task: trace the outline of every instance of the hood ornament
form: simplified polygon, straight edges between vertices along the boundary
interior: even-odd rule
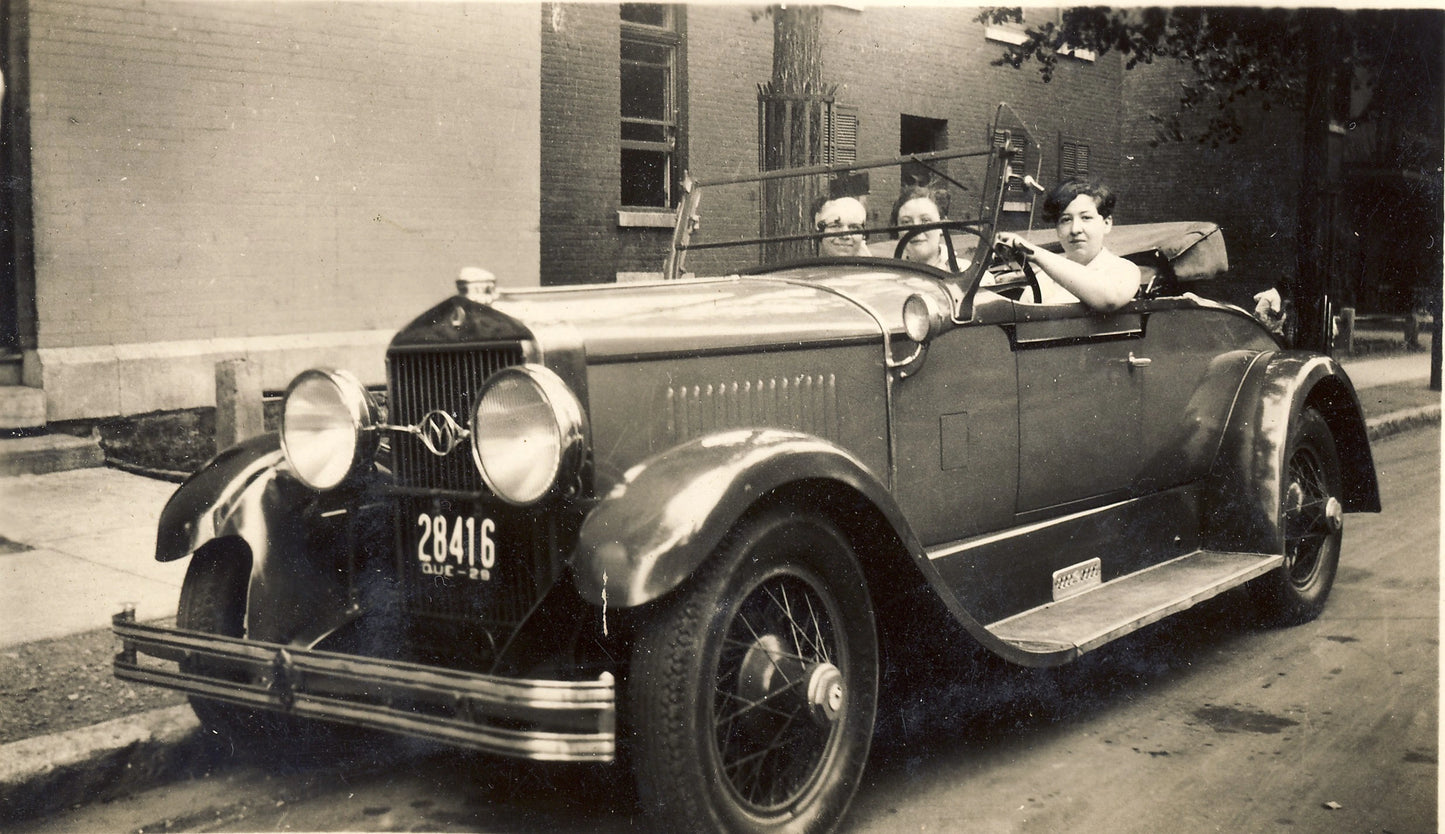
[[[489,271],[476,267],[465,267],[460,270],[456,283],[458,294],[467,299],[482,304],[491,304],[498,297],[497,283],[495,275]]]

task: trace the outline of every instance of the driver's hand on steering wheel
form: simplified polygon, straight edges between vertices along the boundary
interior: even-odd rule
[[[997,232],[994,236],[994,248],[1002,258],[1016,261],[1021,264],[1026,263],[1035,253],[1034,247],[1017,234],[1009,232]]]

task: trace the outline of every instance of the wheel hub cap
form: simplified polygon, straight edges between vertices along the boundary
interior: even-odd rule
[[[827,727],[838,721],[846,702],[846,690],[841,669],[827,661],[807,663],[785,653],[780,640],[774,635],[763,635],[754,641],[743,658],[738,679],[738,693],[745,702],[758,703],[786,689],[793,689],[792,697],[802,697],[809,715],[817,726]],[[777,722],[773,713],[760,713],[747,723],[752,724]],[[752,725],[752,731],[761,732],[766,728]]]
[[[1304,492],[1302,486],[1296,481],[1289,484],[1285,498],[1285,505],[1288,511],[1294,513],[1300,512],[1304,503]]]
[[[807,699],[813,720],[822,727],[837,721],[842,712],[845,701],[845,691],[842,674],[838,668],[831,663],[823,662],[813,667],[809,679],[807,690]]]
[[[1341,530],[1343,526],[1343,510],[1342,505],[1335,497],[1331,497],[1327,500],[1324,512],[1324,520],[1330,532],[1335,532]]]
[[[784,663],[784,655],[781,641],[774,635],[761,635],[749,648],[744,657],[740,667],[738,691],[741,696],[752,701],[760,700],[770,694],[776,689],[785,684],[780,675],[780,663]]]

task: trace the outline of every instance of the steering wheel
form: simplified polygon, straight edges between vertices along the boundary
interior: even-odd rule
[[[1016,248],[996,243],[994,247],[994,253],[997,260],[1007,266],[1015,267],[1022,272],[1032,293],[1034,303],[1042,303],[1042,290],[1035,271],[1031,264],[1021,251]]]
[[[941,238],[946,250],[949,271],[956,273],[960,271],[953,237],[947,232],[954,230],[976,233],[977,221],[957,220],[946,219],[922,225],[916,228],[902,231],[893,255],[894,259],[902,259],[908,243],[916,236],[937,229],[943,231]]]

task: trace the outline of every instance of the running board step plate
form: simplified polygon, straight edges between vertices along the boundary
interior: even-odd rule
[[[1283,556],[1200,550],[1097,586],[1069,598],[1046,604],[988,625],[988,630],[996,637],[1029,654],[1062,656],[1059,660],[1071,659],[1262,575],[1283,564]]]

